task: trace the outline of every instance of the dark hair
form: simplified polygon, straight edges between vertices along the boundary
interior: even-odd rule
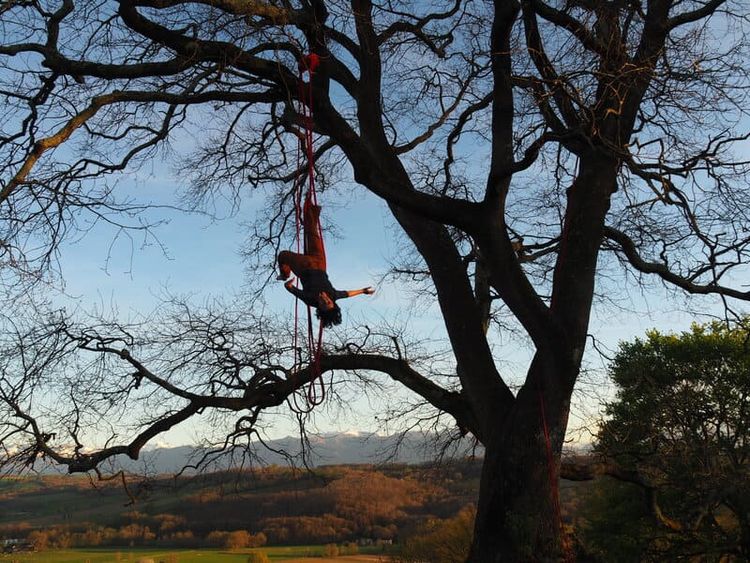
[[[316,315],[325,328],[341,324],[342,320],[342,316],[340,307],[334,303],[333,307],[327,311],[320,308],[316,308]]]

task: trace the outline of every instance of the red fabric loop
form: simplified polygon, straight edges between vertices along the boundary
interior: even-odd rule
[[[308,72],[311,74],[313,74],[320,64],[320,57],[314,53],[310,53],[310,54],[303,56],[299,63],[299,69],[301,73]]]
[[[320,64],[320,57],[313,52],[299,60],[299,99],[301,107],[301,124],[305,132],[300,141],[297,162],[300,170],[303,156],[307,161],[307,178],[296,182],[294,195],[297,248],[298,254],[300,250],[300,241],[304,240],[300,233],[301,229],[301,218],[308,205],[318,205],[315,184],[313,121],[313,91],[310,82],[305,82],[303,76],[305,72],[309,72],[311,77]],[[309,368],[312,373],[307,391],[304,395],[307,404],[301,409],[297,402],[296,394],[292,394],[293,410],[299,413],[308,413],[325,399],[326,391],[321,368],[323,326],[321,321],[318,328],[317,343],[314,333],[311,307],[307,306],[308,325],[307,330],[307,342],[310,355]],[[294,347],[295,371],[301,369],[302,359],[297,343],[299,318],[298,301],[295,307]],[[319,221],[315,228],[321,229],[319,233],[322,241],[322,227]],[[307,191],[303,200],[302,193],[307,183]],[[307,248],[303,248],[303,252],[307,253]]]

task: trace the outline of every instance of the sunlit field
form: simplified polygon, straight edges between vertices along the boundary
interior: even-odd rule
[[[273,547],[258,549],[224,550],[218,549],[182,550],[178,549],[168,550],[163,549],[159,550],[131,548],[123,549],[93,549],[61,550],[8,554],[0,554],[0,561],[12,563],[34,563],[38,562],[51,563],[182,563],[246,563],[249,554],[255,551],[265,552],[271,561],[294,563],[310,561],[320,563],[334,562],[343,563],[375,563],[388,560],[384,555],[368,554],[341,556],[333,558],[323,557],[324,546],[292,546],[288,547]]]

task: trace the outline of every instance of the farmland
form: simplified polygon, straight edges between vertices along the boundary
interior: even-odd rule
[[[32,540],[39,550],[78,548],[147,548],[164,550],[204,548],[240,548],[265,546],[342,544],[356,542],[361,546],[387,545],[427,520],[452,517],[473,501],[478,484],[478,463],[468,461],[440,466],[328,466],[312,472],[273,467],[246,472],[222,472],[181,479],[130,477],[126,490],[120,482],[95,483],[79,476],[50,476],[6,477],[0,480],[0,538],[22,538]]]
[[[156,563],[246,563],[252,550],[264,551],[272,561],[323,563],[326,545],[338,544],[340,552],[335,562],[375,563],[416,533],[432,530],[435,522],[446,522],[472,508],[478,485],[478,461],[466,460],[435,466],[386,466],[350,465],[322,467],[313,472],[274,467],[242,472],[221,472],[180,479],[129,477],[126,490],[119,482],[93,482],[79,476],[42,475],[0,478],[0,539],[16,538],[33,543],[37,551],[0,554],[0,562],[91,563],[152,561]],[[589,484],[562,482],[563,517],[572,524]]]
[[[18,563],[137,563],[141,561],[149,561],[167,563],[246,563],[248,556],[253,550],[227,550],[215,549],[183,550],[177,549],[171,550],[135,549],[130,548],[125,550],[111,549],[91,549],[59,550],[36,553],[24,553],[0,555],[0,561]],[[385,556],[377,554],[364,554],[334,557],[336,558],[323,557],[324,546],[294,546],[290,547],[272,547],[262,549],[272,562],[301,563],[305,562],[326,563],[375,563],[384,560]]]

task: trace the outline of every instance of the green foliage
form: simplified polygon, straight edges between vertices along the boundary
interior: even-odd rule
[[[644,560],[652,536],[654,532],[651,516],[644,501],[642,491],[634,485],[615,481],[609,478],[596,480],[586,496],[586,502],[582,503],[581,509],[576,522],[576,533],[579,538],[583,538],[586,553],[597,557],[601,560],[613,563],[627,563]]]
[[[644,492],[655,491],[656,508],[650,529],[648,548],[653,558],[674,557],[689,553],[712,553],[715,558],[734,552],[750,557],[750,446],[750,345],[748,330],[713,323],[706,325],[694,325],[690,331],[677,335],[663,335],[656,331],[648,332],[646,339],[622,344],[611,366],[611,376],[618,389],[616,400],[606,406],[607,418],[599,431],[596,451],[638,475],[644,487],[639,494],[637,489],[630,493],[644,505]],[[597,544],[615,554],[621,549],[625,530],[620,526],[607,532],[600,522],[589,529],[590,537],[598,537]],[[615,487],[603,492],[602,503],[615,507],[622,492]],[[627,519],[628,525],[641,526],[643,513],[634,509]]]

